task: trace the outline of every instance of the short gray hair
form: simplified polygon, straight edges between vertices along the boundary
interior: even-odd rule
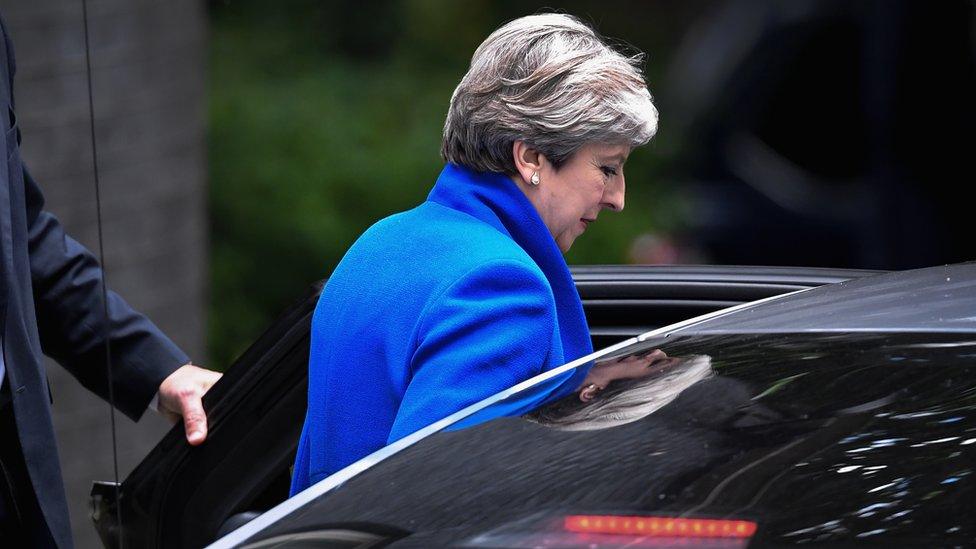
[[[445,161],[483,172],[516,173],[512,150],[515,140],[522,140],[542,153],[557,169],[581,147],[590,142],[625,144],[635,147],[645,144],[656,134],[658,114],[640,70],[641,54],[626,56],[614,50],[590,27],[575,17],[563,14],[550,13],[523,17],[509,22],[492,33],[475,51],[468,71],[454,91],[445,123],[441,154]]]

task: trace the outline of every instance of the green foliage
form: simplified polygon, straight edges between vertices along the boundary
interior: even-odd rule
[[[502,22],[528,12],[524,6],[475,2],[454,3],[413,0],[404,2],[298,2],[276,3],[240,2],[211,5],[212,41],[209,149],[212,234],[210,356],[213,364],[229,364],[309,283],[327,276],[356,237],[378,219],[421,203],[443,165],[439,157],[441,128],[451,94],[477,44]],[[574,247],[567,259],[572,263],[611,263],[627,261],[627,250],[637,234],[666,227],[674,221],[675,200],[655,184],[660,162],[652,146],[634,153],[627,167],[628,207],[622,215],[605,215]]]

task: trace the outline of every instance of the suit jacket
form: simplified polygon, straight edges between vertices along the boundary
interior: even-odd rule
[[[108,324],[105,320],[101,288],[102,273],[93,254],[65,234],[57,219],[44,210],[44,198],[22,162],[19,151],[20,136],[14,111],[13,92],[14,60],[11,42],[0,18],[0,108],[6,124],[3,139],[6,160],[0,163],[0,325],[8,384],[22,448],[37,498],[54,541],[60,546],[71,546],[71,535],[50,410],[49,393],[41,359],[42,352],[59,361],[85,386],[107,400],[106,337],[110,340],[115,406],[132,419],[140,417],[165,377],[188,360],[186,355],[151,323],[111,292],[108,297]]]
[[[578,293],[559,249],[534,207],[514,182],[502,174],[483,174],[448,164],[425,203],[414,209],[382,220],[363,234],[345,255],[326,284],[313,316],[309,371],[309,402],[293,478],[293,494],[377,449],[514,384],[591,352],[589,334]],[[505,411],[507,415],[526,412],[546,399],[556,399],[575,389],[587,372],[582,368]]]

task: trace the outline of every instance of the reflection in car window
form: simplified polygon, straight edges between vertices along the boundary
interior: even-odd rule
[[[607,428],[625,424],[645,417],[671,402],[687,388],[712,374],[711,358],[705,354],[685,357],[670,357],[661,363],[642,368],[646,371],[634,376],[614,380],[591,400],[587,401],[578,392],[526,415],[528,419],[543,425],[566,430],[590,430]],[[640,355],[633,354],[625,357],[610,359],[617,364],[623,364],[629,359]],[[597,363],[593,368],[599,368],[602,363]]]

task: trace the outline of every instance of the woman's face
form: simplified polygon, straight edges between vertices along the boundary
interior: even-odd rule
[[[526,193],[550,231],[561,251],[565,253],[579,236],[595,221],[602,210],[621,211],[624,206],[625,185],[623,167],[631,150],[628,145],[594,144],[581,147],[558,171],[546,159],[540,159],[539,185],[528,189]]]

